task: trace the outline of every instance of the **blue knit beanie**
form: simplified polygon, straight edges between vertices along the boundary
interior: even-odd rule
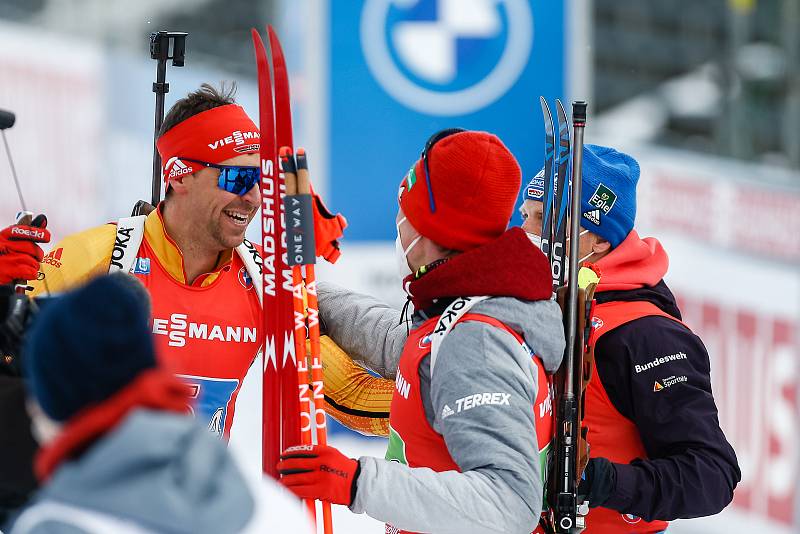
[[[630,156],[609,147],[587,144],[583,150],[581,226],[607,240],[614,249],[623,241],[634,227],[636,212],[636,187],[640,174],[640,169],[636,160]],[[543,201],[544,173],[542,169],[525,188],[525,200]]]
[[[145,291],[135,286],[138,282],[127,275],[118,274],[97,278],[78,290],[56,297],[44,306],[28,332],[22,354],[23,370],[30,392],[50,418],[60,422],[66,421],[83,408],[107,399],[129,383],[142,371],[156,366],[155,353],[149,327],[149,304]]]

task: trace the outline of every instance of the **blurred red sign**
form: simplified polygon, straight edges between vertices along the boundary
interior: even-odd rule
[[[679,302],[686,322],[704,341],[711,357],[712,383],[722,426],[736,451],[743,477],[736,490],[733,505],[737,509],[791,526],[799,511],[795,509],[799,500],[798,489],[800,482],[800,407],[798,395],[800,388],[800,339],[797,321],[791,318],[779,317],[724,305],[711,299],[701,300],[679,295]]]

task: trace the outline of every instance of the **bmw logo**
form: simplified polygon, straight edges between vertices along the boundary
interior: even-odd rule
[[[441,116],[463,115],[482,109],[500,98],[513,86],[527,65],[533,43],[533,17],[528,0],[365,0],[360,25],[361,45],[370,71],[382,88],[395,100],[419,112]]]

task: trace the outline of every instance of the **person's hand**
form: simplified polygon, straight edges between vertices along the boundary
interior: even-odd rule
[[[616,473],[611,462],[604,458],[596,457],[598,458],[590,458],[581,479],[578,490],[578,496],[577,500],[579,504],[588,500],[590,508],[601,506],[608,500],[615,488],[616,484]]]
[[[335,263],[341,255],[339,241],[348,223],[342,214],[334,214],[329,211],[321,198],[313,189],[310,178],[306,149],[297,148],[296,156],[292,154],[290,147],[280,147],[281,165],[287,185],[287,194],[311,195],[315,243],[315,253],[316,257],[322,257],[330,263]],[[297,190],[287,184],[297,184]]]
[[[333,214],[328,210],[320,196],[312,189],[313,201],[314,226],[316,239],[316,256],[322,257],[330,263],[335,263],[341,255],[339,241],[347,224],[345,217],[341,213]]]
[[[38,244],[50,242],[50,232],[46,228],[47,221],[45,215],[38,215],[35,219],[25,216],[16,224],[7,227],[0,232],[0,284],[8,284],[16,280],[32,280],[37,278],[40,264],[44,253]]]
[[[281,475],[281,482],[299,497],[305,499],[317,499],[348,506],[354,501],[356,490],[356,483],[360,470],[360,462],[344,455],[334,447],[315,445],[299,445],[286,449],[281,455],[281,461],[276,465]]]

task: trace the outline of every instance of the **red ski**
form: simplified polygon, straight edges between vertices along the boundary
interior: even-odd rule
[[[252,33],[257,65],[259,102],[261,178],[262,207],[261,211],[263,258],[262,274],[263,318],[263,387],[262,398],[263,420],[262,430],[263,456],[262,467],[264,472],[278,478],[276,467],[282,450],[299,442],[299,407],[296,393],[298,386],[294,347],[292,315],[292,289],[291,270],[286,263],[286,243],[282,196],[284,185],[278,170],[277,141],[273,87],[266,50],[258,31],[253,28]]]

